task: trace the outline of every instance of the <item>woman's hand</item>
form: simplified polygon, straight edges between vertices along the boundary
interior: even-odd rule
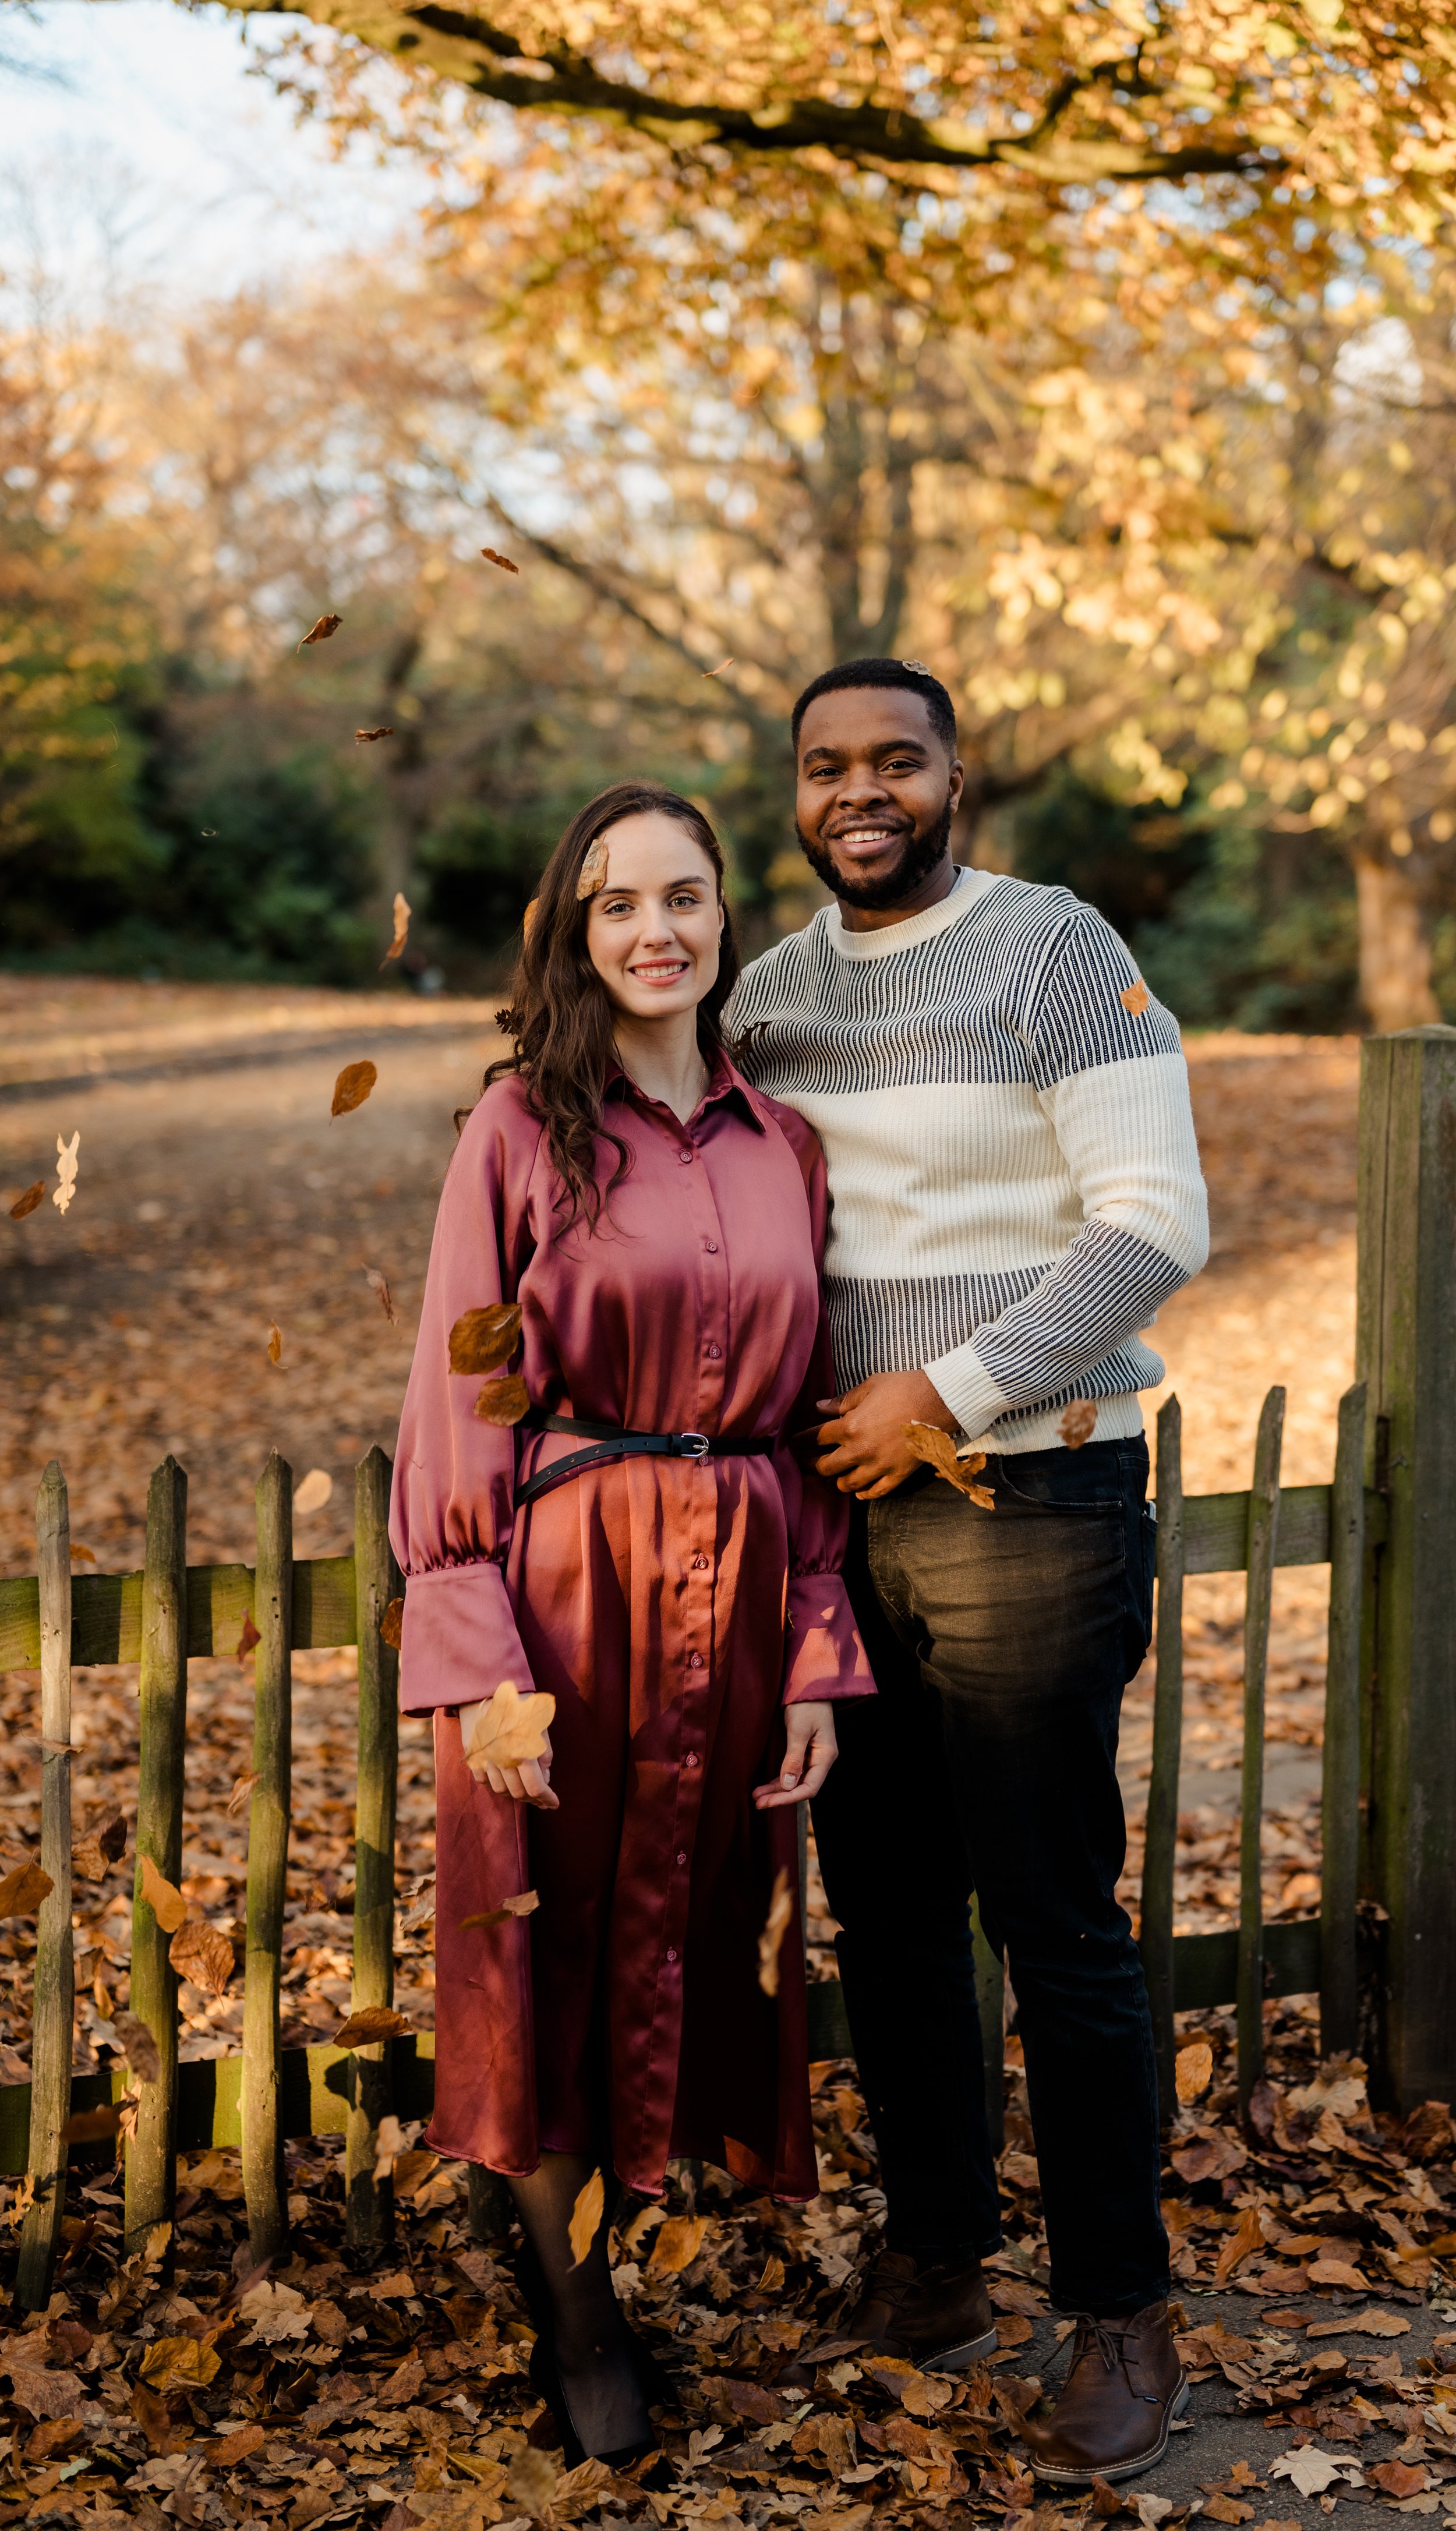
[[[549,1733],[545,1734],[545,1744],[540,1758],[503,1769],[471,1751],[473,1739],[489,1705],[489,1699],[459,1707],[463,1750],[468,1768],[477,1779],[484,1778],[491,1790],[550,1811],[560,1807],[559,1800],[550,1787],[549,1778],[552,1755]]]
[[[774,1781],[755,1788],[754,1801],[760,1811],[812,1799],[821,1788],[838,1754],[833,1703],[828,1701],[792,1703],[785,1710],[787,1745],[779,1775]]]

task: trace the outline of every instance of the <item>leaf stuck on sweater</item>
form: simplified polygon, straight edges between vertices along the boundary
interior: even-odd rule
[[[1140,1016],[1148,1008],[1150,996],[1145,983],[1140,977],[1133,984],[1120,990],[1118,999],[1132,1016]]]
[[[386,739],[395,734],[393,725],[381,725],[371,728],[361,728],[356,730],[356,744],[372,743]]]
[[[36,1181],[21,1195],[10,1208],[11,1218],[18,1220],[23,1219],[39,1207],[45,1197],[47,1181],[43,1178]]]
[[[307,1473],[297,1489],[293,1500],[293,1512],[299,1516],[308,1516],[324,1508],[332,1498],[334,1489],[332,1476],[327,1470],[316,1467]]]
[[[604,2180],[601,2170],[597,2167],[577,2194],[568,2229],[574,2267],[582,2265],[589,2252],[601,2224],[605,2202]]]
[[[463,1313],[451,1327],[449,1339],[449,1363],[451,1374],[462,1376],[488,1373],[506,1364],[520,1339],[522,1316],[520,1304],[497,1303]]]
[[[503,554],[492,548],[484,547],[480,549],[482,557],[497,567],[514,576],[519,576],[519,565]]]
[[[608,862],[608,845],[605,835],[598,835],[589,846],[584,858],[579,874],[576,893],[579,901],[584,901],[598,893],[605,881]]]
[[[177,1888],[161,1873],[149,1855],[142,1854],[139,1856],[140,1897],[150,1907],[160,1929],[170,1935],[180,1929],[187,1919],[187,1903]]]
[[[393,936],[381,962],[381,966],[399,958],[407,942],[410,922],[413,909],[402,891],[396,891],[392,905]]]
[[[342,623],[342,617],[337,614],[326,614],[319,617],[310,630],[302,639],[298,646],[298,649],[331,639]]]
[[[530,1412],[531,1401],[525,1380],[519,1375],[507,1374],[484,1380],[475,1401],[473,1413],[478,1419],[496,1427],[514,1427]]]
[[[401,1597],[390,1600],[379,1621],[378,1632],[382,1642],[396,1652],[401,1650],[405,1602]]]
[[[787,1868],[781,1868],[775,1877],[768,1913],[759,1937],[757,1977],[760,1990],[770,1997],[777,1996],[779,1979],[779,1954],[783,1940],[793,1917],[795,1898]]]
[[[538,1893],[532,1889],[510,1896],[494,1909],[469,1916],[461,1921],[461,1929],[480,1929],[494,1927],[513,1918],[522,1918],[534,1912],[540,1907]]]
[[[63,1216],[68,1210],[74,1196],[78,1172],[80,1132],[79,1127],[73,1134],[69,1146],[57,1135],[57,1174],[59,1182],[51,1200]]]
[[[466,1755],[473,1772],[479,1772],[487,1763],[503,1770],[541,1759],[546,1749],[548,1729],[555,1714],[555,1698],[546,1692],[531,1692],[523,1697],[513,1681],[502,1681],[478,1717]]]
[[[180,1976],[217,1997],[225,1995],[236,1968],[236,1957],[232,1941],[219,1928],[205,1922],[194,1921],[185,1924],[174,1936],[169,1946],[169,1961]]]
[[[346,2049],[378,2043],[387,2039],[409,2035],[412,2026],[406,2017],[389,2005],[367,2005],[351,2014],[334,2036],[333,2044]]]
[[[0,1881],[0,1919],[33,1915],[54,1886],[52,1879],[33,1858],[18,1866]]]
[[[906,1444],[914,1457],[931,1466],[935,1472],[972,1500],[987,1510],[994,1508],[994,1496],[990,1490],[974,1482],[975,1473],[985,1465],[985,1453],[977,1451],[964,1458],[959,1457],[951,1436],[938,1427],[916,1419],[903,1428]]]
[[[1060,1419],[1058,1429],[1062,1442],[1070,1450],[1080,1449],[1092,1437],[1097,1418],[1097,1404],[1092,1399],[1074,1399],[1068,1403]]]
[[[142,2081],[154,2083],[159,2080],[162,2069],[160,2052],[154,2035],[146,2022],[129,2010],[117,2010],[112,2018],[111,2031],[131,2070]]]
[[[371,1060],[364,1059],[341,1068],[335,1082],[330,1110],[331,1117],[354,1111],[368,1098],[377,1081],[377,1068]]]

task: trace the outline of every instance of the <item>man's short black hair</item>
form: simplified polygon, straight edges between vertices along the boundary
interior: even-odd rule
[[[899,688],[918,694],[924,700],[932,728],[954,757],[957,745],[957,723],[952,698],[944,686],[921,662],[891,657],[869,657],[839,663],[820,674],[800,694],[792,712],[792,742],[797,751],[803,718],[810,704],[823,694],[857,688]]]

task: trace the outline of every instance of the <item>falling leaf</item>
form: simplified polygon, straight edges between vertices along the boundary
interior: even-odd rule
[[[0,1918],[34,1915],[54,1884],[52,1879],[35,1860],[31,1859],[17,1867],[0,1882]]]
[[[308,1472],[297,1489],[293,1500],[293,1510],[296,1515],[306,1517],[324,1508],[331,1499],[334,1488],[331,1473],[316,1467]]]
[[[112,2034],[132,2071],[143,2082],[155,2083],[161,2078],[162,2064],[157,2043],[148,2024],[130,2010],[118,2010],[113,2017],[111,2027]]]
[[[568,2229],[574,2267],[584,2263],[595,2239],[603,2218],[605,2199],[603,2173],[597,2167],[577,2194]]]
[[[393,1599],[388,1603],[379,1621],[378,1630],[381,1641],[391,1649],[397,1651],[401,1650],[405,1603],[403,1597]]]
[[[519,1304],[497,1303],[464,1313],[452,1325],[449,1338],[449,1364],[452,1375],[467,1376],[491,1372],[506,1364],[521,1338],[522,1311]]]
[[[120,1820],[121,1843],[115,1848],[109,1843],[105,1831],[88,1833],[75,1842],[72,1853],[73,1874],[82,1880],[98,1883],[106,1879],[112,1866],[125,1848],[127,1830],[125,1822]]]
[[[160,1929],[169,1934],[175,1933],[187,1919],[187,1903],[177,1888],[162,1875],[149,1855],[140,1854],[140,1898],[150,1907]]]
[[[795,1897],[787,1869],[781,1867],[774,1881],[768,1913],[758,1940],[758,1983],[763,1993],[770,1997],[777,1996],[779,1979],[779,1954],[784,1936],[793,1917]]]
[[[377,1080],[377,1068],[371,1060],[364,1059],[343,1067],[337,1076],[333,1092],[330,1113],[332,1118],[355,1110],[368,1098]]]
[[[1175,2083],[1178,2102],[1188,2105],[1202,2097],[1211,2081],[1213,2062],[1211,2047],[1200,2039],[1179,2050],[1175,2059]]]
[[[407,942],[409,926],[413,909],[402,891],[396,891],[392,903],[393,937],[380,964],[384,965],[399,958]]]
[[[94,1564],[96,1560],[95,1551],[88,1546],[73,1541],[70,1545],[71,1559],[88,1562]]]
[[[1062,1442],[1070,1451],[1080,1449],[1092,1438],[1097,1419],[1097,1407],[1095,1401],[1089,1399],[1076,1399],[1069,1402],[1061,1417],[1058,1428]]]
[[[221,2359],[212,2344],[196,2336],[179,2335],[157,2338],[144,2348],[139,2374],[159,2396],[174,2390],[199,2390],[212,2382],[221,2368]]]
[[[342,623],[342,617],[337,614],[325,614],[318,618],[309,632],[305,635],[298,646],[298,649],[331,639]]]
[[[277,1368],[281,1363],[283,1341],[280,1329],[276,1322],[270,1322],[267,1350],[268,1359]]]
[[[393,1302],[388,1278],[379,1269],[365,1264],[361,1269],[368,1286],[378,1300],[388,1322],[392,1326],[398,1324],[398,1318]]]
[[[351,2014],[334,2036],[333,2044],[346,2050],[410,2034],[412,2026],[406,2017],[389,2005],[367,2005]]]
[[[376,2132],[376,2155],[373,2175],[376,2182],[391,2177],[394,2164],[407,2149],[407,2141],[398,2117],[393,2114],[387,2113],[380,2118]]]
[[[262,1639],[253,1621],[252,1610],[247,1610],[245,1614],[236,1654],[237,1659],[241,1661],[252,1656]],[[249,1782],[256,1781],[256,1777],[249,1777]]]
[[[236,1957],[232,1941],[220,1928],[204,1922],[196,1921],[185,1924],[174,1936],[169,1946],[169,1961],[178,1974],[215,1996],[224,1996],[235,1971]]]
[[[608,859],[608,845],[605,835],[598,835],[590,844],[584,858],[579,874],[576,893],[579,901],[588,899],[598,892],[605,882]]]
[[[734,657],[730,655],[713,668],[702,673],[705,678],[717,677],[736,662]]]
[[[658,2231],[647,2264],[647,2274],[660,2275],[679,2274],[686,2270],[698,2256],[707,2231],[707,2218],[699,2216],[668,2217]]]
[[[974,1474],[986,1464],[984,1452],[974,1452],[964,1458],[959,1457],[950,1435],[939,1428],[919,1420],[906,1424],[904,1437],[912,1456],[929,1465],[957,1490],[985,1509],[994,1509],[994,1496],[990,1490],[973,1483]]]
[[[52,1201],[63,1216],[68,1210],[74,1196],[79,1164],[78,1159],[80,1132],[77,1128],[68,1145],[57,1135],[57,1174],[59,1183],[53,1194]]]
[[[492,548],[484,547],[479,550],[483,558],[512,575],[519,576],[519,566],[511,559]]]
[[[61,2141],[69,2145],[112,2139],[118,2134],[122,2123],[122,2109],[120,2105],[106,2104],[92,2109],[72,2112],[61,2129]]]
[[[473,1410],[476,1418],[496,1427],[511,1427],[519,1423],[530,1412],[531,1398],[525,1380],[518,1375],[507,1374],[485,1380],[476,1396]]]
[[[255,1771],[250,1771],[236,1776],[227,1804],[226,1817],[237,1817],[248,1803],[254,1787],[260,1778]]]
[[[547,1693],[530,1692],[523,1698],[512,1681],[501,1682],[476,1721],[468,1756],[474,1772],[488,1763],[501,1770],[540,1759],[546,1750],[548,1729],[555,1714],[555,1698]]]
[[[1148,1006],[1150,997],[1146,984],[1140,977],[1133,984],[1120,990],[1118,999],[1132,1016],[1141,1016]]]
[[[492,1910],[469,1916],[461,1921],[461,1929],[478,1929],[492,1927],[514,1918],[521,1918],[535,1912],[539,1905],[538,1893],[532,1889],[508,1898]]]
[[[381,725],[370,729],[356,729],[356,744],[378,742],[395,734],[393,725]]]
[[[555,2459],[545,2451],[529,2445],[511,2460],[508,2481],[512,2502],[539,2521],[551,2512],[559,2475]]]
[[[38,1208],[44,1198],[47,1181],[43,1178],[34,1182],[10,1208],[11,1217],[17,1220],[23,1219]]]

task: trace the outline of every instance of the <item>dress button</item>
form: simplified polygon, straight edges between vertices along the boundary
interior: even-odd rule
[[[705,1252],[709,1254],[714,1254],[718,1253],[718,1243],[707,1239],[704,1243]]]
[[[679,1867],[685,1866],[688,1861],[688,1856],[686,1850],[681,1850],[677,1853],[676,1860]]]
[[[702,1657],[695,1651],[690,1657],[688,1665],[694,1669],[700,1669],[703,1665]]]
[[[700,1553],[693,1558],[693,1570],[707,1570],[709,1566],[709,1558],[704,1554]]]
[[[715,1361],[721,1359],[721,1348],[715,1343],[710,1343],[706,1349],[707,1358]]]
[[[668,1962],[672,1963],[676,1962],[678,1955],[677,1951],[674,1947],[669,1946],[666,1951],[665,1955]]]
[[[684,1761],[685,1767],[691,1770],[698,1768],[700,1762],[696,1753],[689,1753]]]
[[[693,1150],[680,1150],[678,1156],[681,1164],[691,1164],[695,1156]]]

